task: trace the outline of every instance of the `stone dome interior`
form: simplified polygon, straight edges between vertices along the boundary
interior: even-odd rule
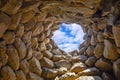
[[[0,0],[0,80],[120,80],[120,23],[120,0]],[[81,25],[83,30],[87,34],[83,37],[85,41],[79,46],[79,51],[73,51],[68,54],[64,51],[58,48],[58,47],[55,43],[51,38],[55,30],[59,29],[59,23],[76,23]]]

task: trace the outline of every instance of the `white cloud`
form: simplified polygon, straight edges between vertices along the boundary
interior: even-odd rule
[[[79,44],[77,43],[82,43],[84,41],[83,38],[84,34],[80,25],[74,23],[72,24],[66,24],[64,23],[61,25],[65,26],[66,31],[67,30],[71,30],[70,35],[74,35],[72,36],[66,35],[66,33],[61,31],[62,29],[61,27],[60,29],[55,31],[53,34],[54,34],[52,38],[57,44],[57,45],[65,51],[68,52],[78,49]]]

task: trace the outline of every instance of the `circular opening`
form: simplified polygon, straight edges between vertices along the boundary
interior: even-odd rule
[[[76,50],[78,50],[79,45],[84,41],[83,39],[84,33],[82,29],[81,25],[74,23],[69,24],[63,23],[61,25],[60,23],[60,28],[57,30],[53,32],[53,34],[52,38],[59,48],[65,51],[66,52],[70,52]]]

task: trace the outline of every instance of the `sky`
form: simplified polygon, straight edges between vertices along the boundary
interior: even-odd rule
[[[64,23],[63,22],[60,26],[59,30],[54,31],[53,34],[52,38],[58,46],[59,48],[67,52],[70,52],[74,50],[77,50],[80,44],[81,43],[85,40],[83,40],[84,33],[80,25],[79,25],[75,23],[68,24]]]

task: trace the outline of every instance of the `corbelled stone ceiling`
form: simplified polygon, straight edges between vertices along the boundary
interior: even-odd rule
[[[120,80],[120,7],[120,0],[0,0],[0,80]],[[69,23],[77,23],[81,25],[83,30],[85,34],[84,39],[85,41],[79,46],[79,50],[71,52],[68,54],[57,47],[57,46],[51,38],[53,34],[52,34],[55,30],[59,29],[59,24],[64,23],[62,22]]]

